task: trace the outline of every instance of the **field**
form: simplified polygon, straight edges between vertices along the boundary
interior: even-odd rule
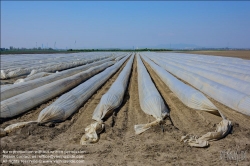
[[[250,51],[248,50],[235,51],[231,50],[233,51],[183,51],[183,53],[199,54],[208,55],[222,56],[229,57],[235,57],[237,58],[248,59],[249,61],[250,57]]]
[[[141,108],[139,101],[137,69],[136,56],[133,62],[132,70],[122,104],[119,108],[115,109],[115,114],[105,120],[105,129],[100,135],[100,140],[96,143],[92,145],[80,145],[80,139],[85,133],[84,129],[93,122],[92,118],[92,114],[101,99],[102,95],[106,93],[126,64],[125,62],[120,69],[105,83],[71,116],[66,121],[58,123],[49,123],[44,125],[30,124],[20,129],[10,133],[6,136],[1,138],[1,148],[4,150],[56,150],[80,150],[85,151],[84,158],[86,165],[237,165],[249,165],[250,159],[249,153],[250,151],[250,117],[240,113],[222,104],[207,96],[212,102],[233,124],[233,129],[230,134],[224,138],[217,141],[210,142],[210,146],[206,148],[198,148],[192,147],[180,141],[181,136],[188,134],[202,135],[210,131],[214,131],[216,126],[222,119],[218,116],[205,112],[192,109],[183,104],[175,95],[163,82],[147,63],[144,63],[155,85],[169,109],[173,125],[168,118],[165,121],[163,128],[159,125],[153,127],[139,135],[135,135],[134,125],[138,124],[142,124],[154,121],[153,117],[144,113]],[[41,110],[50,105],[59,98],[59,95],[19,116],[13,118],[1,120],[0,128],[4,128],[11,124],[20,122],[36,120]],[[222,56],[237,57],[250,60],[249,51],[225,52],[206,52],[197,51],[185,53],[205,54]],[[224,152],[240,153],[247,151],[246,158],[240,161],[221,158]],[[26,76],[20,76],[6,80],[1,80],[1,84],[11,84],[19,78],[23,78]]]

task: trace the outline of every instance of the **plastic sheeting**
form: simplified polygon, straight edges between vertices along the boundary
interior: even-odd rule
[[[118,61],[117,58],[121,58],[120,59],[124,57],[126,55],[120,55],[122,56],[116,55],[111,54],[113,55],[111,56],[109,55],[107,56],[95,58],[92,58],[88,60],[85,60],[84,64],[89,63],[90,63],[101,60],[111,57],[115,58],[116,57],[118,57],[114,60],[117,61]],[[38,69],[36,70],[32,70],[30,74],[28,75],[31,76],[34,74],[42,71],[53,72],[57,71],[57,66],[52,66],[54,67],[51,67],[43,69],[42,68],[38,70]],[[83,64],[83,61],[75,61],[77,62],[73,62],[72,64],[69,64],[73,66],[73,67],[78,66]],[[66,68],[65,66],[65,69],[71,68],[72,67],[68,67]],[[59,65],[61,69],[62,67],[63,69],[62,65]]]
[[[17,83],[25,82],[39,78],[41,78],[52,74],[54,73],[41,72],[39,73],[37,73],[31,76],[27,77],[23,79],[19,79],[14,82],[14,84],[19,84]]]
[[[102,97],[99,104],[98,104],[93,113],[92,119],[96,121],[85,128],[85,134],[81,139],[80,143],[83,145],[94,143],[98,141],[98,135],[104,128],[104,124],[102,120],[106,115],[108,115],[113,112],[114,109],[118,108],[121,104],[123,100],[124,94],[127,87],[128,82],[130,73],[131,73],[131,69],[133,62],[134,56],[132,56],[115,81],[107,92]]]
[[[11,55],[9,57],[5,56],[1,57],[2,61],[8,61],[4,63],[1,62],[1,79],[5,79],[12,78],[23,75],[31,73],[34,74],[40,72],[53,72],[67,69],[75,67],[89,63],[107,58],[114,56],[110,53],[80,53],[76,54],[68,54],[50,55],[46,54],[44,55],[40,55],[34,58],[34,56],[28,55],[24,56],[24,55],[15,56]],[[116,55],[121,55],[121,53],[120,53]],[[15,57],[12,60],[11,57]],[[9,64],[10,67],[6,66]],[[43,58],[44,56],[45,60]],[[33,59],[34,61],[31,60]]]
[[[179,60],[183,61],[183,60],[196,63],[198,64],[201,63],[205,65],[214,67],[222,69],[231,71],[247,73],[246,70],[250,71],[250,60],[243,59],[237,58],[228,57],[222,56],[224,57],[219,56],[203,55],[190,54],[178,53],[160,53],[156,55],[167,57],[165,58],[168,58],[175,59],[179,61]]]
[[[165,70],[154,63],[145,56],[143,56],[141,57],[145,60],[161,79],[170,89],[185,105],[191,108],[199,110],[204,110],[217,115],[220,115],[215,105],[200,92],[189,86],[185,84],[173,76]]]
[[[104,83],[110,78],[110,76],[114,74],[128,58],[128,56],[127,56],[121,60],[114,65],[106,69],[102,72],[96,75],[85,82],[81,84],[67,93],[58,98],[54,103],[42,110],[40,114],[39,113],[38,121],[44,123],[44,122],[55,121],[63,121],[66,119],[78,109],[82,104],[84,102],[90,97],[91,97],[94,92]]]
[[[124,55],[118,57],[114,60],[117,61],[118,61],[125,57]]]
[[[141,108],[146,114],[151,115],[156,119],[155,121],[147,124],[139,124],[134,126],[135,132],[137,134],[139,134],[147,130],[153,126],[154,125],[158,124],[167,116],[169,116],[169,111],[166,106],[162,98],[151,79],[144,65],[141,60],[141,59],[137,54],[137,59],[138,79],[138,83],[139,99]]]
[[[193,66],[210,71],[218,73],[229,76],[245,81],[250,82],[250,69],[248,74],[244,74],[237,72],[225,70],[217,67],[221,66],[219,65],[215,65],[211,66],[211,64],[207,64],[203,62],[197,62],[189,60],[177,59],[169,59],[168,57],[168,60],[170,60],[174,62],[176,62],[180,64],[181,63],[183,65],[188,65]]]
[[[167,64],[171,64],[172,65],[183,69],[186,71],[194,73],[199,75],[216,82],[234,89],[246,94],[250,95],[250,83],[233,77],[226,75],[218,73],[204,69],[199,68],[185,64],[174,61],[176,62],[166,59],[167,60],[160,58],[156,57],[160,60],[163,61]]]
[[[114,59],[116,57],[111,57],[113,58],[110,58],[96,62],[82,66],[75,68],[74,68],[57,73],[51,75],[26,82],[21,83],[8,86],[1,88],[1,101],[5,100],[16,95],[20,94],[46,84],[59,80],[73,75],[88,69],[91,67],[107,62]]]
[[[217,140],[222,138],[226,136],[231,129],[231,121],[227,120],[225,117],[211,101],[200,92],[197,90],[183,83],[169,73],[165,70],[154,63],[145,56],[143,56],[144,61],[145,60],[161,79],[170,89],[185,105],[189,107],[197,110],[201,110],[205,111],[221,116],[223,120],[219,123],[217,128],[215,132],[210,132],[204,135],[199,138],[185,136],[180,140],[189,142],[190,147],[191,146],[198,147],[205,147],[209,145],[208,142],[210,140]]]
[[[84,102],[89,99],[98,88],[110,78],[110,76],[114,74],[128,58],[130,56],[127,56],[121,60],[113,65],[114,66],[109,67],[100,73],[92,77],[83,83],[79,85],[73,89],[59,97],[55,102],[41,111],[36,121],[22,122],[21,122],[7,126],[4,130],[5,132],[9,133],[28,124],[33,123],[37,123],[58,122],[63,121],[65,120],[77,110],[83,103]]]
[[[42,67],[38,69],[32,69],[35,67],[27,68],[21,68],[11,71],[7,73],[5,73],[7,72],[2,70],[1,73],[1,79],[5,79],[12,78],[23,75],[28,74],[32,72],[32,74],[34,74],[40,72],[53,72],[61,70],[66,70],[64,69],[72,68],[77,66],[82,65],[106,58],[107,57],[101,57],[103,58],[99,58],[88,60],[83,60],[76,63],[64,63],[52,65],[46,67]]]
[[[231,121],[224,119],[217,125],[215,132],[209,132],[200,137],[189,135],[183,136],[181,137],[181,141],[188,143],[190,146],[197,147],[207,147],[209,145],[208,142],[209,141],[214,141],[223,138],[227,135],[228,135],[231,130],[232,126],[232,125]]]
[[[225,57],[211,56],[198,55],[190,54],[186,54],[180,53],[182,54],[174,53],[145,53],[148,55],[153,55],[154,57],[158,57],[162,59],[166,59],[168,62],[170,61],[178,63],[182,63],[184,65],[188,65],[193,66],[207,70],[222,74],[236,78],[237,78],[244,81],[250,82],[250,65],[247,66],[246,63],[250,61],[236,58],[229,58]],[[233,59],[229,61],[228,59]]]
[[[127,55],[130,53],[118,52],[86,52],[83,53],[81,52],[79,53],[59,54],[22,54],[14,55],[16,54],[6,55],[1,55],[1,60],[0,62],[1,70],[3,70],[7,73],[18,69],[28,69],[26,68],[35,69],[46,68],[50,66],[61,64],[68,64],[72,63],[76,64],[82,61],[87,60],[92,60],[105,57],[110,57],[115,56],[117,57],[123,55]]]
[[[188,72],[178,67],[168,64],[167,66],[166,63],[159,60],[150,56],[148,56],[150,59],[171,73],[177,77],[187,82],[202,92],[225,105],[237,111],[250,116],[250,96],[228,87],[215,82],[196,74]]]
[[[107,62],[103,64],[102,65],[91,68],[86,71],[77,74],[45,85],[26,92],[10,98],[3,101],[1,101],[1,112],[0,117],[3,118],[9,118],[20,114],[25,112],[39,104],[40,104],[58,95],[63,93],[68,90],[76,86],[85,80],[99,72],[103,70],[114,63],[115,62]]]
[[[70,63],[61,64],[45,67],[47,68],[41,68],[33,70],[30,72],[29,76],[33,76],[31,75],[41,72],[54,72],[63,70],[76,67],[82,65],[95,62],[96,61],[102,60],[107,58],[107,56],[103,57],[100,57],[92,59],[88,59],[80,61],[78,61]],[[110,57],[109,55],[108,57]]]

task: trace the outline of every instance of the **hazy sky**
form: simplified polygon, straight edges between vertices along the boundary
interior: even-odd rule
[[[121,2],[88,2],[80,1],[70,2],[64,1],[52,2],[48,1],[42,2],[35,1],[19,2],[9,2],[5,1],[1,3],[1,47],[7,47],[11,46],[18,47],[34,47],[43,45],[53,47],[56,41],[56,48],[102,48],[106,47],[111,48],[125,47],[129,48],[136,47],[153,47],[159,45],[180,44],[178,43],[191,44],[207,47],[227,47],[250,48],[250,2],[206,2],[202,1],[198,2],[182,2],[164,1],[152,2],[146,1],[133,2],[129,1]]]

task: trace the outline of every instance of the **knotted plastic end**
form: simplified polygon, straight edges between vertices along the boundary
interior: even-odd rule
[[[86,145],[91,144],[98,142],[99,138],[98,139],[98,134],[100,134],[103,130],[105,125],[104,125],[103,121],[97,121],[99,122],[95,122],[91,124],[85,128],[85,133],[82,137],[80,141],[81,146],[82,145]]]
[[[195,147],[207,147],[209,145],[208,141],[213,141],[218,140],[225,137],[230,131],[232,127],[232,122],[228,120],[224,119],[217,125],[215,132],[208,132],[208,133],[204,135],[199,138],[196,138],[198,137],[188,135],[184,136],[181,137],[181,141],[186,142],[188,142],[189,145]]]
[[[13,132],[13,131],[23,127],[27,125],[28,124],[32,123],[36,123],[36,121],[30,121],[26,122],[21,122],[7,126],[7,127],[3,130],[7,133]]]
[[[157,125],[158,124],[162,121],[162,119],[158,119],[150,123],[144,124],[139,124],[134,126],[135,134],[137,134],[137,135],[142,133],[149,129],[153,126]]]

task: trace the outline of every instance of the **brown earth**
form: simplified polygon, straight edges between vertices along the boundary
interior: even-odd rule
[[[210,98],[210,100],[234,123],[233,132],[223,139],[217,141],[211,142],[209,148],[193,148],[179,141],[182,135],[189,134],[202,135],[210,131],[214,131],[217,124],[221,121],[220,117],[204,112],[195,110],[187,107],[177,98],[146,63],[145,64],[156,86],[170,110],[170,114],[173,124],[173,126],[167,117],[163,126],[164,133],[161,126],[156,126],[146,131],[140,135],[135,135],[134,129],[134,125],[148,123],[155,119],[151,116],[147,115],[141,110],[139,102],[137,72],[136,58],[135,58],[131,75],[126,93],[122,105],[116,110],[114,115],[107,118],[105,122],[105,129],[100,135],[100,139],[96,144],[83,146],[79,144],[81,138],[84,133],[84,128],[93,122],[92,118],[92,114],[95,108],[98,104],[103,94],[105,94],[119,74],[122,68],[115,74],[86,102],[82,106],[75,114],[64,122],[44,126],[35,124],[30,124],[23,128],[10,133],[8,136],[1,138],[1,149],[6,150],[61,150],[65,151],[70,150],[79,150],[86,151],[85,157],[86,165],[221,165],[249,165],[250,157],[249,153],[250,151],[250,118],[235,111],[217,102]],[[40,111],[57,99],[56,98],[47,102],[17,118],[2,122],[0,127],[3,128],[13,123],[32,120],[36,120]],[[242,151],[247,151],[246,158],[242,161],[232,161],[221,159],[221,152],[236,152],[240,153]],[[47,166],[52,164],[43,164]]]

